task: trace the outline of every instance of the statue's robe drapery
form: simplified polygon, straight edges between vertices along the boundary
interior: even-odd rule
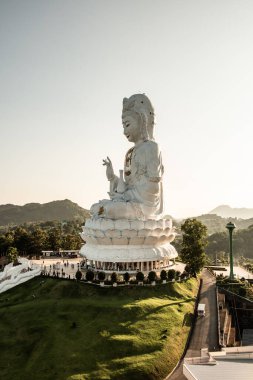
[[[156,219],[163,212],[163,200],[162,181],[163,169],[161,153],[156,142],[148,140],[137,144],[126,153],[124,167],[125,192],[117,199],[107,200],[103,200],[92,206],[91,213],[100,217],[116,219],[147,219],[152,218]],[[110,195],[117,193],[119,178],[115,175],[110,182]]]

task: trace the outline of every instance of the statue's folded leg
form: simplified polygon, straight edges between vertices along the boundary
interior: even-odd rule
[[[111,219],[117,220],[118,219],[142,219],[143,217],[141,209],[139,204],[134,202],[113,201],[109,200],[104,200],[92,205],[90,212],[93,216]]]

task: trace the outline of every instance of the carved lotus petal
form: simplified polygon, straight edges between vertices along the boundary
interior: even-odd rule
[[[129,228],[133,229],[137,230],[137,231],[144,228],[144,222],[140,220],[134,220],[130,221],[130,223],[131,227]]]
[[[129,245],[143,245],[144,243],[144,239],[146,238],[142,237],[136,236],[138,237],[134,237],[130,238],[129,243]]]
[[[152,236],[156,236],[157,237],[162,235],[163,231],[163,229],[161,228],[157,228],[152,231]]]
[[[148,229],[155,229],[157,227],[156,224],[156,220],[154,220],[150,219],[150,220],[145,221],[145,228]]]
[[[142,237],[146,237],[150,235],[151,235],[152,231],[153,230],[145,229],[140,229],[142,230],[138,231],[138,236]]]
[[[121,231],[119,230],[115,230],[109,229],[111,230],[106,230],[105,233],[106,236],[109,237],[113,238],[114,237],[121,237]]]
[[[164,229],[164,234],[168,236],[169,235],[172,233],[172,229],[169,227],[168,227]]]
[[[165,220],[163,219],[161,219],[157,221],[157,228],[159,228],[163,229],[165,224]]]
[[[97,244],[97,239],[93,236],[87,236],[86,239],[86,243],[93,244]]]
[[[167,237],[167,241],[170,242],[172,242],[175,238],[177,234],[176,233],[172,233]]]
[[[101,224],[100,226],[101,230],[115,229],[115,224],[113,220],[109,219],[101,219]]]
[[[85,227],[89,227],[88,228],[92,226],[92,220],[91,219],[87,219],[85,223]]]
[[[126,230],[122,230],[122,236],[132,238],[132,237],[136,237],[137,235],[137,231],[133,229],[124,229]]]
[[[103,230],[102,232],[99,228],[99,230],[94,230],[94,236],[100,238],[100,237],[104,237],[105,236]]]
[[[99,229],[100,231],[101,227],[101,219],[99,218],[97,219],[95,219],[93,224],[93,228],[95,229]]]
[[[121,230],[126,229],[130,229],[130,222],[126,219],[118,219],[120,220],[116,220],[115,223],[115,228]]]
[[[113,238],[112,239],[112,244],[115,245],[128,245],[129,241],[130,240],[126,237],[125,237],[117,238],[119,237],[115,237]]]
[[[157,243],[158,239],[157,237],[153,236],[149,236],[145,238],[144,244],[147,245],[155,245]]]
[[[101,238],[97,238],[97,241],[99,245],[111,245],[112,243],[112,242],[111,238],[105,237],[99,237]]]
[[[160,244],[164,244],[169,241],[168,240],[168,239],[166,235],[163,235],[159,237],[158,242]]]
[[[170,219],[166,219],[165,222],[165,226],[171,228],[172,228],[172,220]]]

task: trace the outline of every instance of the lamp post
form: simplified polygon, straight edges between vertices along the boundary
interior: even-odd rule
[[[232,235],[233,231],[236,227],[234,223],[230,222],[228,224],[227,222],[226,228],[228,229],[229,233],[229,242],[230,260],[230,278],[231,280],[234,279],[233,266],[233,252],[232,239]]]

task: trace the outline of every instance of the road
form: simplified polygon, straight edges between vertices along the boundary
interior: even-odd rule
[[[201,348],[208,348],[211,352],[218,348],[218,340],[217,327],[218,323],[217,318],[216,293],[215,286],[215,279],[206,268],[202,272],[203,283],[200,295],[200,303],[204,303],[206,306],[206,317],[198,317],[194,328],[193,333],[188,349],[186,353],[186,357],[196,357],[200,356]],[[183,360],[179,366],[172,375],[167,377],[166,380],[187,380],[183,374]]]

